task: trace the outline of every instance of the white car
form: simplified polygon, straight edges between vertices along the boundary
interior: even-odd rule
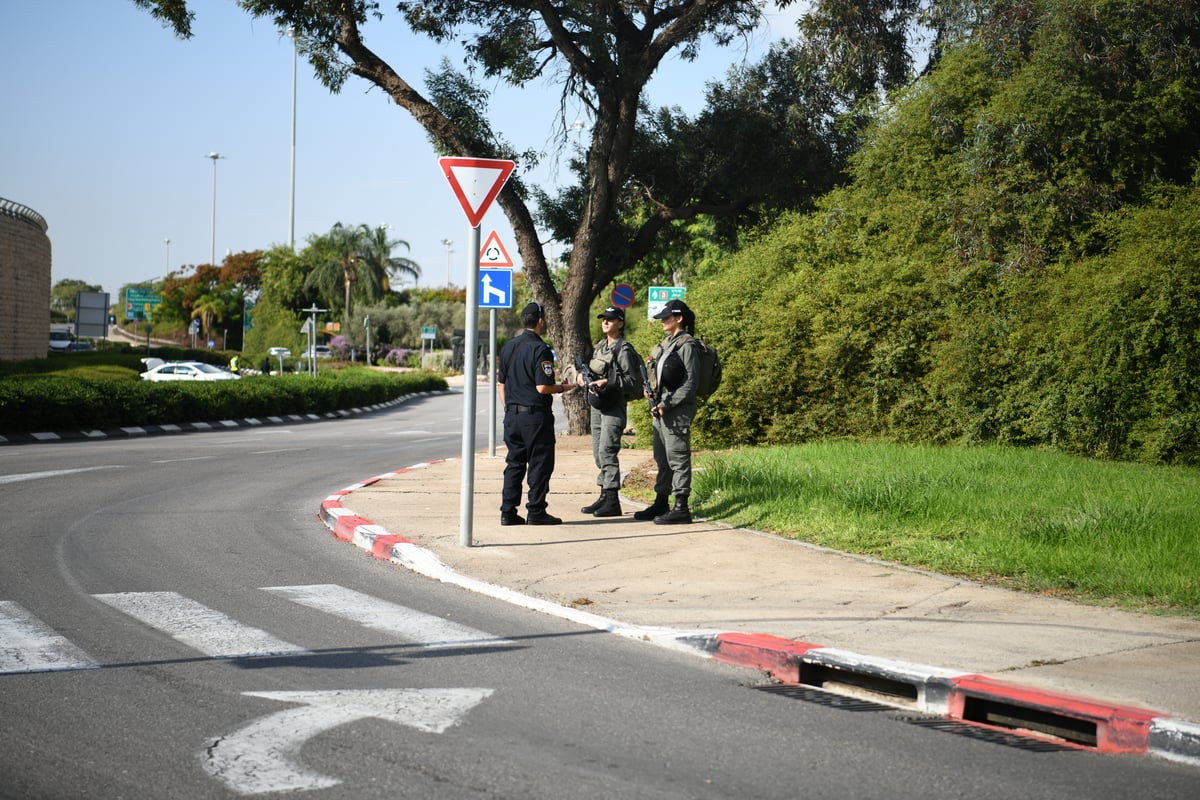
[[[303,360],[313,357],[315,351],[315,358],[319,360],[324,359],[329,359],[333,358],[333,352],[330,347],[322,345],[318,345],[313,348],[307,349],[302,357]]]
[[[61,329],[54,329],[49,331],[49,350],[56,352],[66,352],[72,342],[71,335],[69,331]]]
[[[240,376],[206,363],[194,361],[180,361],[164,362],[160,359],[152,358],[145,358],[141,360],[147,365],[147,370],[139,375],[142,380],[153,381],[212,381],[239,380]]]

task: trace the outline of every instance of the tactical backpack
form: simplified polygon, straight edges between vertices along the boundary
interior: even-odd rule
[[[720,385],[723,371],[719,355],[715,348],[698,338],[690,340],[694,342],[699,346],[698,371],[696,378],[696,390],[698,398],[705,398],[712,394]]]
[[[642,384],[639,377],[632,376],[625,376],[629,379],[626,380],[623,394],[626,401],[638,400],[643,398],[643,393]],[[633,355],[634,363],[643,364],[642,358],[628,341],[623,344]],[[624,371],[620,369],[619,361],[614,357],[614,367],[624,375]]]

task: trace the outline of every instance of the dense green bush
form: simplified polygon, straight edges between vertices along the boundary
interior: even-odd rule
[[[0,380],[0,433],[103,429],[128,426],[174,424],[293,414],[320,414],[386,402],[411,393],[446,389],[445,379],[424,372],[383,373],[361,368],[323,371],[315,378],[304,375],[248,377],[238,381],[206,382],[145,382],[138,380],[107,380],[45,375]]]
[[[700,329],[722,352],[726,380],[698,415],[696,441],[705,446],[798,442],[834,437],[942,443],[992,442],[1053,447],[1089,456],[1200,465],[1200,182],[1192,172],[1200,161],[1200,53],[1186,44],[1196,20],[1173,18],[1181,7],[1107,2],[1102,15],[1077,15],[1079,3],[1039,4],[1022,47],[999,54],[975,44],[947,56],[888,110],[853,163],[853,183],[824,196],[813,213],[792,217],[730,259],[718,276],[688,292]]]

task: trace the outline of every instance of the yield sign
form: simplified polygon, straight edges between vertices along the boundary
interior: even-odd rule
[[[480,253],[479,266],[484,267],[514,267],[513,262],[511,258],[495,230],[493,230],[488,237]]]
[[[478,226],[495,198],[499,193],[515,167],[515,162],[509,160],[456,157],[441,157],[439,163],[472,227]]]

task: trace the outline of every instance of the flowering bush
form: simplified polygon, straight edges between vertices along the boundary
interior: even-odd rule
[[[406,367],[413,367],[414,351],[406,348],[393,348],[387,354],[384,359],[384,363],[389,366]]]

